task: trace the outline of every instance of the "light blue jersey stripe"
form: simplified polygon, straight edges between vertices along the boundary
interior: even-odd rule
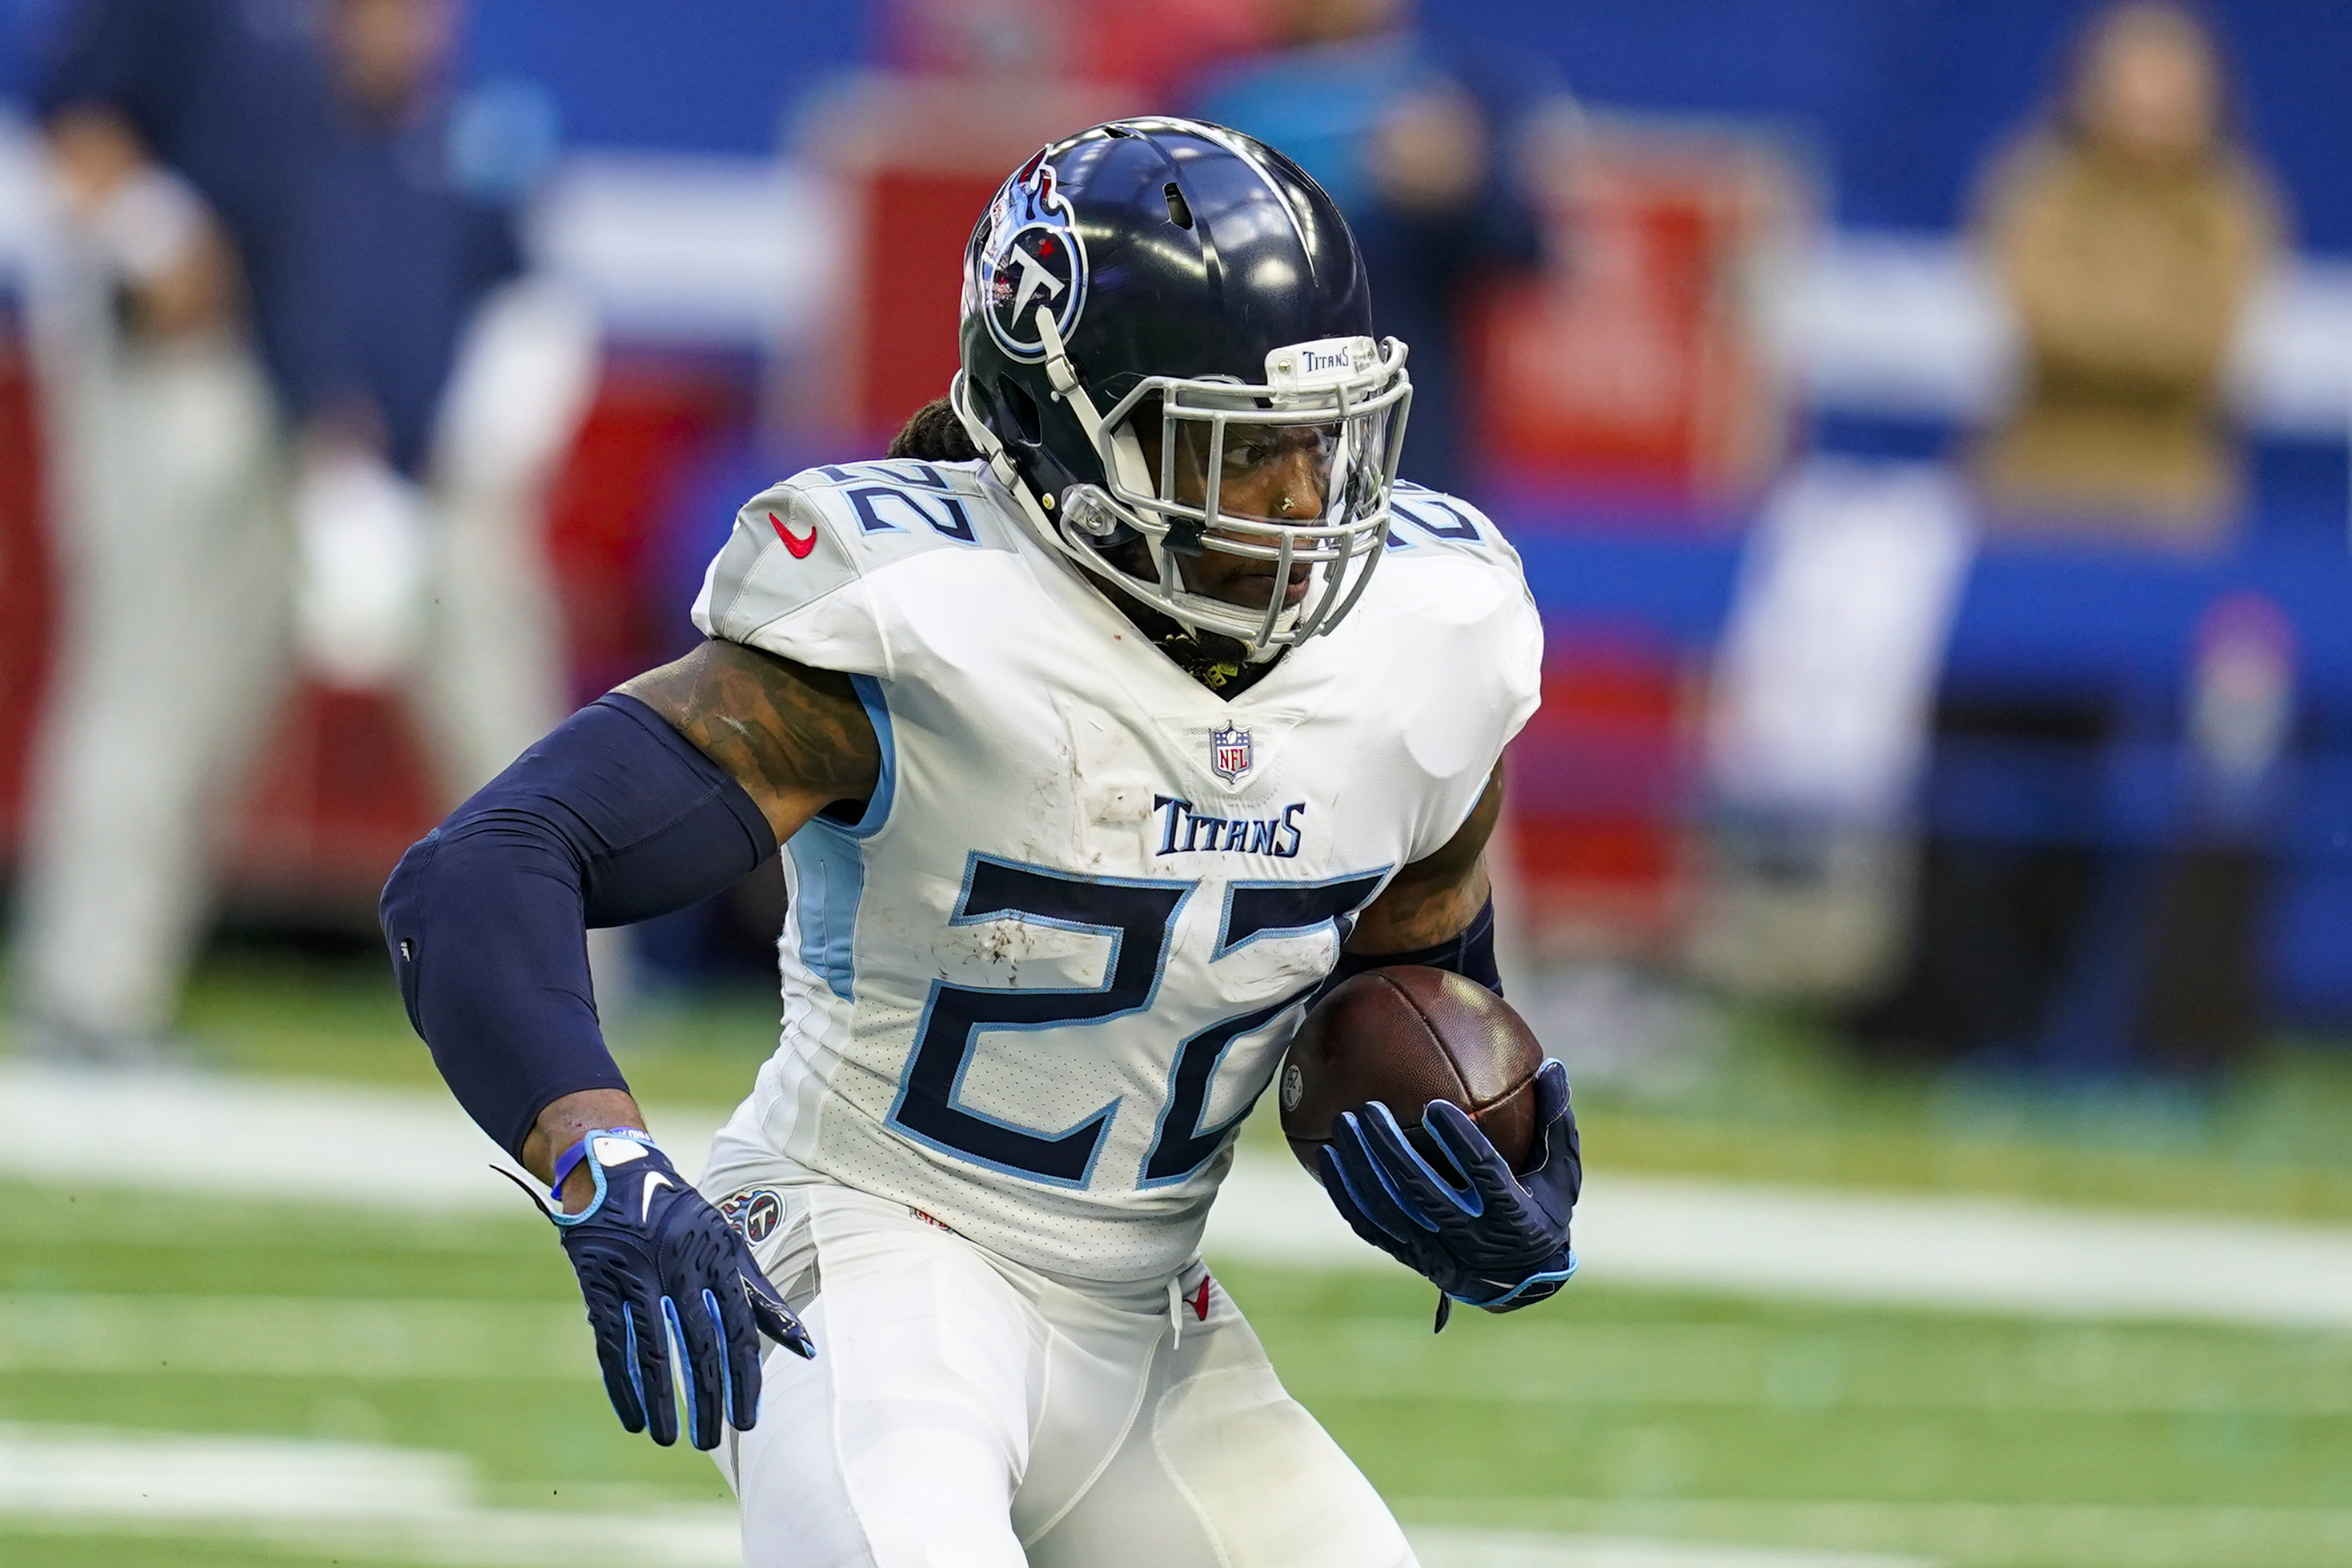
[[[784,846],[794,862],[796,912],[802,962],[844,1000],[852,999],[855,981],[854,937],[865,879],[863,841],[882,828],[891,810],[896,781],[895,737],[889,712],[878,680],[861,674],[851,679],[880,745],[880,774],[867,808],[857,822],[847,825],[820,815],[804,825]]]

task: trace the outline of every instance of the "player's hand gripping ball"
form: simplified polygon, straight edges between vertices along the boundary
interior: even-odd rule
[[[1447,1302],[1457,1301],[1500,1312],[1530,1304],[1555,1293],[1578,1267],[1570,1241],[1570,1220],[1581,1186],[1580,1151],[1564,1064],[1549,1059],[1522,1019],[1500,997],[1464,977],[1422,966],[1394,966],[1370,971],[1337,987],[1309,1015],[1293,1041],[1278,1082],[1282,1122],[1294,1152],[1316,1175],[1356,1234],[1438,1284]],[[1401,1124],[1400,1108],[1418,1124]]]
[[[719,1444],[723,1420],[744,1431],[755,1425],[761,1397],[762,1334],[805,1358],[816,1354],[813,1340],[762,1273],[742,1237],[677,1171],[665,1154],[640,1132],[611,1128],[590,1133],[583,1142],[595,1197],[579,1215],[551,1214],[580,1281],[609,1397],[627,1431],[646,1430],[663,1447],[674,1444],[679,1433],[672,1375],[673,1338],[684,1347],[686,1365],[679,1378],[691,1445],[706,1451]]]

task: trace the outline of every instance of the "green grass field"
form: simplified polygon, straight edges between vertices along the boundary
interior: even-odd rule
[[[2342,1338],[1782,1308],[1580,1288],[1545,1312],[1491,1321],[1472,1314],[1433,1340],[1424,1291],[1379,1279],[1229,1269],[1223,1282],[1250,1312],[1287,1380],[1411,1520],[1906,1550],[1969,1564],[2352,1564],[2352,1343]],[[501,1506],[550,1508],[724,1499],[709,1462],[623,1435],[602,1399],[565,1266],[531,1221],[413,1221],[207,1203],[199,1211],[15,1186],[0,1188],[7,1311],[0,1329],[0,1421],[10,1425],[324,1438],[461,1455]],[[328,1560],[234,1546],[37,1531],[19,1516],[0,1524],[0,1560],[15,1564]]]
[[[2281,1040],[2225,1093],[2209,1099],[2155,1089],[2066,1092],[1915,1073],[1856,1072],[1811,1030],[1763,1016],[1729,1014],[1725,1048],[1698,1071],[1678,1071],[1667,1091],[1636,1092],[1618,1082],[1578,1088],[1579,1114],[1591,1160],[1616,1169],[1899,1191],[1958,1191],[2120,1207],[2352,1221],[2352,1051],[2332,1042]],[[379,965],[257,956],[250,952],[210,965],[191,991],[185,1026],[213,1065],[228,1071],[437,1089],[440,1083]],[[614,1047],[642,1098],[652,1103],[728,1106],[739,1100],[775,1041],[774,996],[748,988],[682,998],[656,998],[612,1021]],[[1273,1140],[1270,1121],[1254,1118],[1247,1134]]]
[[[1255,1268],[1223,1271],[1290,1384],[1411,1521],[1906,1553],[1986,1568],[2352,1568],[2352,1336],[1803,1307],[1577,1286],[1543,1310],[1498,1320],[1465,1312],[1442,1339],[1429,1335],[1429,1293],[1407,1281]],[[726,1494],[708,1460],[622,1434],[603,1398],[568,1268],[530,1217],[418,1218],[0,1184],[0,1439],[65,1429],[318,1439],[460,1457],[486,1508],[564,1511],[721,1503]],[[1643,1169],[2292,1215],[2352,1216],[2352,1155],[2341,1136],[2352,1079],[2327,1050],[2280,1051],[2225,1102],[2111,1113],[1985,1085],[1856,1080],[1800,1034],[1746,1026],[1717,1076],[1678,1099],[1587,1096],[1588,1157]],[[392,1000],[361,972],[243,962],[209,970],[191,1007],[189,1027],[226,1071],[425,1085],[435,1080]],[[418,1561],[380,1542],[258,1538],[230,1528],[175,1535],[0,1509],[0,1563],[28,1568]],[[767,1048],[764,1005],[745,998],[644,1011],[619,1030],[632,1074],[649,1099],[691,1104],[731,1099]]]

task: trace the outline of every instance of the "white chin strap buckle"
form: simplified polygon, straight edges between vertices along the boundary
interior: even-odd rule
[[[1065,528],[1084,534],[1097,542],[1106,541],[1114,536],[1122,523],[1122,518],[1106,494],[1093,485],[1074,485],[1064,493],[1060,510]]]

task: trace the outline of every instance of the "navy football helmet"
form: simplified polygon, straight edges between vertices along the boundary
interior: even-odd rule
[[[1010,177],[978,224],[967,248],[961,304],[961,361],[950,399],[963,426],[1047,543],[1193,632],[1231,636],[1258,661],[1333,627],[1360,597],[1388,538],[1390,500],[1411,393],[1402,343],[1373,340],[1368,283],[1352,237],[1333,201],[1289,159],[1244,135],[1206,122],[1152,117],[1098,125],[1043,149]],[[1319,501],[1263,517],[1220,503],[1220,486],[1261,454],[1306,452],[1320,484]],[[1185,565],[1207,550],[1268,563],[1266,603],[1237,606],[1188,583]]]

